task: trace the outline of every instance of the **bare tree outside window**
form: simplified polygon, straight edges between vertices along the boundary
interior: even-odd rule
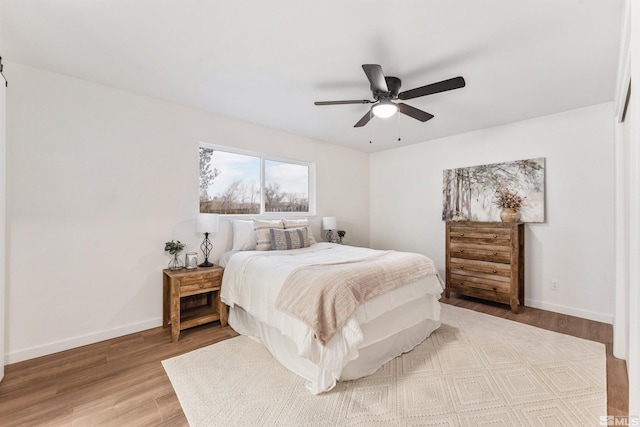
[[[309,165],[264,159],[260,157],[220,150],[204,146],[200,148],[200,212],[224,214],[257,214],[273,212],[309,212]],[[261,212],[261,200],[264,196],[264,212]],[[263,166],[265,173],[260,173]],[[264,175],[264,182],[260,179]]]
[[[309,212],[308,190],[309,186],[309,170],[308,166],[284,162],[269,160],[265,160],[265,212]]]

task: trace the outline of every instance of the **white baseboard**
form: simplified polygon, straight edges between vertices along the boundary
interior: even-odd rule
[[[11,364],[47,355],[98,342],[149,329],[158,327],[162,325],[162,317],[141,322],[72,338],[16,351],[5,354],[5,364]]]
[[[591,320],[611,324],[613,323],[613,314],[601,313],[578,309],[571,307],[560,305],[552,304],[535,300],[525,299],[525,305],[535,308],[541,309]]]

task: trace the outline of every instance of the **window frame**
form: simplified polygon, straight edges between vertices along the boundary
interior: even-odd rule
[[[222,217],[227,218],[249,218],[253,217],[260,218],[290,217],[316,217],[316,175],[315,162],[310,162],[271,155],[264,153],[204,142],[200,142],[198,146],[198,157],[200,148],[210,149],[235,154],[256,157],[260,159],[260,213],[252,214],[218,214]],[[271,161],[294,164],[304,166],[308,168],[308,192],[309,212],[265,212],[265,161]],[[198,212],[200,212],[200,204],[198,200]],[[198,180],[201,178],[198,173]]]

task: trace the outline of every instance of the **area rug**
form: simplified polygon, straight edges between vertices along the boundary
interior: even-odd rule
[[[606,359],[604,345],[452,306],[442,305],[442,326],[412,351],[392,360],[371,376],[353,381],[341,382],[331,391],[315,396],[304,387],[304,380],[280,365],[263,346],[248,338],[239,336],[162,362],[191,426],[449,426],[598,426],[600,417],[606,415]]]

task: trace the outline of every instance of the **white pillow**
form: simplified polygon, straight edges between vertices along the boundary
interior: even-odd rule
[[[233,245],[232,250],[255,250],[257,240],[253,220],[233,220]]]
[[[315,240],[307,219],[291,219],[281,218],[285,229],[304,227],[308,228],[307,229],[307,245],[309,246],[316,243],[316,240]]]

